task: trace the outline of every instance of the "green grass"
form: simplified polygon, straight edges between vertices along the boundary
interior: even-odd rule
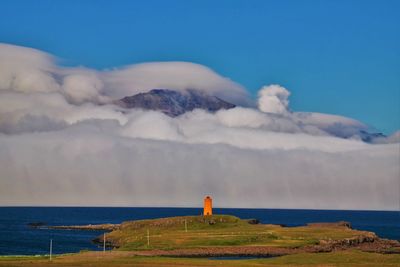
[[[263,261],[272,265],[283,266],[287,265],[306,266],[317,266],[323,264],[326,266],[386,266],[400,266],[400,254],[383,254],[375,253],[363,252],[356,250],[351,250],[347,251],[324,253],[303,253],[273,258]]]
[[[107,241],[111,241],[122,250],[170,249],[203,247],[214,246],[241,246],[254,245],[284,247],[301,247],[307,245],[318,244],[320,240],[337,240],[347,238],[355,237],[365,232],[353,230],[343,227],[282,227],[275,225],[254,225],[250,224],[246,221],[233,216],[223,215],[217,215],[207,218],[200,216],[189,216],[127,222],[123,223],[120,229],[107,234],[106,237]],[[149,230],[150,236],[150,246],[147,245],[147,230]],[[185,230],[185,219],[187,223],[187,233]]]
[[[328,266],[359,267],[363,266],[370,267],[374,266],[389,267],[400,266],[400,254],[382,254],[362,252],[355,250],[348,251],[325,253],[304,253],[273,258],[234,260],[216,260],[193,258],[148,257],[140,256],[132,256],[127,252],[121,254],[118,252],[108,252],[104,255],[100,252],[95,253],[91,252],[87,253],[81,253],[57,256],[51,263],[48,258],[38,257],[0,257],[0,266],[14,267],[19,266],[23,267],[28,266],[38,267],[41,266],[57,266],[61,267],[80,266],[112,267],[131,266],[185,266],[189,267],[200,266],[236,266],[240,267],[247,266]]]
[[[42,255],[29,256],[23,255],[19,256],[13,255],[10,256],[6,255],[2,255],[1,257],[0,255],[0,260],[1,262],[10,261],[15,261],[32,260],[40,260],[47,259],[50,257]]]

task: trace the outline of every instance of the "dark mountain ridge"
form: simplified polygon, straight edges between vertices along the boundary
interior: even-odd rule
[[[155,110],[160,111],[169,116],[174,117],[178,116],[188,111],[191,111],[195,109],[202,109],[213,112],[223,109],[228,109],[233,108],[236,106],[215,96],[210,95],[198,90],[191,89],[184,91],[176,91],[168,89],[154,89],[148,92],[140,93],[132,96],[128,96],[116,101],[116,104],[124,108],[139,108],[147,110]]]

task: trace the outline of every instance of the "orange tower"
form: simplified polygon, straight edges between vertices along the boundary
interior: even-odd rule
[[[210,196],[206,196],[204,199],[204,207],[203,216],[213,215],[212,214],[212,198]]]

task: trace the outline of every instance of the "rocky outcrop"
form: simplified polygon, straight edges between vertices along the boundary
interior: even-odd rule
[[[400,243],[396,240],[392,240],[382,239],[377,236],[371,232],[366,232],[363,234],[355,237],[336,240],[319,240],[319,244],[314,246],[310,246],[309,249],[313,252],[329,252],[339,250],[344,250],[352,248],[357,248],[363,251],[382,253],[400,253]]]
[[[249,219],[246,221],[250,224],[260,224],[260,221],[257,219]]]
[[[120,224],[98,224],[94,225],[90,224],[88,225],[81,225],[61,226],[49,226],[46,228],[53,229],[73,230],[81,230],[106,231],[112,231],[118,229],[120,226]]]
[[[44,222],[30,222],[32,223],[28,223],[27,225],[32,228],[41,228],[46,226],[46,223]]]
[[[308,223],[307,226],[312,227],[330,227],[328,228],[337,227],[342,227],[346,228],[351,229],[351,223],[349,222],[344,221],[340,221],[338,222],[332,222],[314,223]]]

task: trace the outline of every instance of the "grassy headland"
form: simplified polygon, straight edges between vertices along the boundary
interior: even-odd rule
[[[106,233],[106,243],[115,248],[111,251],[104,252],[85,252],[73,254],[56,256],[52,262],[42,257],[0,257],[0,266],[46,266],[52,264],[59,266],[154,266],[284,266],[400,266],[400,244],[396,241],[383,240],[370,232],[354,230],[344,223],[315,224],[298,227],[283,227],[278,225],[258,224],[254,221],[244,220],[228,215],[215,215],[210,217],[194,216],[187,216],[125,222],[119,225],[110,225],[109,229],[105,225],[97,226],[72,226],[72,229],[107,229],[112,232]],[[270,258],[242,259],[238,260],[208,259],[217,256],[251,256],[255,257],[278,256]],[[102,235],[96,241],[103,243]]]
[[[106,234],[106,242],[119,250],[128,251],[150,251],[154,250],[177,251],[207,249],[217,250],[216,254],[223,254],[220,250],[231,250],[235,248],[241,248],[246,249],[245,255],[251,248],[268,248],[271,252],[275,250],[277,253],[266,253],[272,255],[297,253],[302,249],[307,252],[320,251],[329,251],[334,249],[355,247],[360,245],[377,244],[382,241],[372,232],[353,230],[345,223],[323,223],[297,227],[283,227],[279,225],[263,224],[255,224],[250,221],[227,215],[215,215],[210,217],[196,216],[188,216],[126,222],[122,224],[111,232]],[[376,249],[394,249],[389,243]],[[102,242],[102,235],[98,241]],[[165,254],[171,255],[172,251]]]

